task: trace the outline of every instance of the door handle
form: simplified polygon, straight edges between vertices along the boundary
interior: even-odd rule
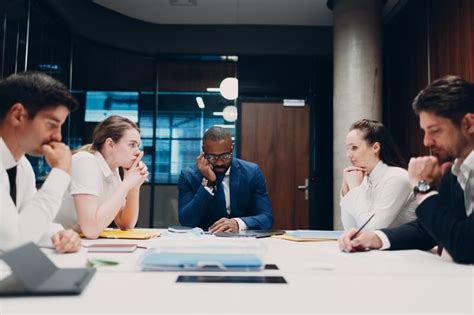
[[[305,183],[306,184],[297,186],[298,190],[305,190],[305,200],[308,200],[309,194],[309,189],[308,191],[309,185],[309,181],[306,177],[305,182]]]

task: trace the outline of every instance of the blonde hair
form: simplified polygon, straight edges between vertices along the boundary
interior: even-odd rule
[[[131,129],[136,129],[139,133],[140,131],[136,123],[127,118],[120,116],[116,115],[112,115],[107,118],[96,126],[93,132],[92,143],[84,145],[77,150],[82,151],[95,152],[100,151],[105,142],[110,137],[114,142],[118,142],[123,136],[126,130]]]

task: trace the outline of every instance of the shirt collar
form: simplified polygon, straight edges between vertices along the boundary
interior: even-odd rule
[[[376,165],[371,172],[367,177],[368,182],[369,182],[372,184],[377,184],[380,179],[383,178],[384,174],[385,174],[387,169],[388,169],[388,165],[386,164],[381,160],[376,164]]]
[[[93,153],[96,158],[103,173],[103,174],[106,178],[114,174],[101,153],[97,151]]]
[[[455,160],[451,170],[454,175],[458,177],[462,174],[464,178],[468,178],[470,172],[474,171],[474,149],[461,164],[458,158]]]
[[[0,158],[2,161],[3,165],[5,169],[9,169],[17,165],[17,161],[14,158],[11,152],[4,141],[0,136]]]

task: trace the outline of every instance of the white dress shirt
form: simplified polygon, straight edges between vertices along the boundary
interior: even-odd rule
[[[416,219],[415,211],[417,204],[409,181],[408,172],[402,168],[389,166],[380,160],[369,175],[364,178],[360,186],[352,188],[345,196],[341,196],[340,204],[341,208],[341,218],[345,231],[354,228],[358,228],[364,224],[371,215],[375,213],[374,217],[366,226],[364,230],[369,231],[389,227],[394,227]]]
[[[1,200],[0,217],[0,249],[4,251],[30,241],[40,244],[42,246],[52,246],[51,236],[63,228],[59,225],[52,223],[61,203],[63,195],[70,181],[70,176],[65,172],[54,167],[40,189],[36,190],[36,181],[34,172],[31,165],[25,156],[16,161],[8,148],[2,138],[0,138],[0,196]],[[17,165],[16,186],[16,206],[10,196],[10,184],[6,170]]]
[[[114,192],[121,183],[121,179],[118,170],[119,169],[111,170],[109,166],[100,152],[90,152],[82,151],[72,155],[71,172],[71,183],[66,194],[65,194],[58,214],[54,221],[61,224],[66,228],[71,228],[78,232],[81,231],[79,224],[73,196],[79,194],[85,194],[97,196],[97,200],[99,205],[104,203]]]
[[[467,216],[468,216],[473,212],[474,208],[474,151],[471,151],[467,158],[461,164],[457,158],[454,163],[452,168],[452,172],[457,178],[457,180],[464,192],[466,212]]]
[[[467,158],[461,163],[457,158],[455,161],[451,169],[452,173],[457,177],[457,180],[461,187],[464,192],[466,213],[468,217],[473,212],[474,204],[474,151],[471,151]],[[389,249],[391,245],[389,240],[387,236],[381,231],[375,231],[375,232],[382,242],[381,250]]]
[[[230,190],[230,175],[231,167],[229,167],[222,182],[223,187],[224,191],[226,206],[226,210],[229,216],[231,212]],[[247,230],[247,226],[245,222],[240,218],[232,218],[237,221],[238,225],[239,231],[242,231]],[[210,194],[214,196],[214,195],[213,191],[209,188],[208,187],[204,187]]]

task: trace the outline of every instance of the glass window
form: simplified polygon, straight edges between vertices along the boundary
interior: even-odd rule
[[[231,122],[225,120],[222,114],[225,107],[230,105],[233,106],[231,101],[224,99],[219,93],[201,92],[159,92],[158,112],[156,123],[155,182],[161,184],[176,184],[182,169],[195,164],[196,157],[200,154],[202,145],[201,140],[205,130],[215,125],[219,125],[226,126],[234,138],[235,134],[235,121]],[[202,97],[205,108],[199,108],[195,97]]]

